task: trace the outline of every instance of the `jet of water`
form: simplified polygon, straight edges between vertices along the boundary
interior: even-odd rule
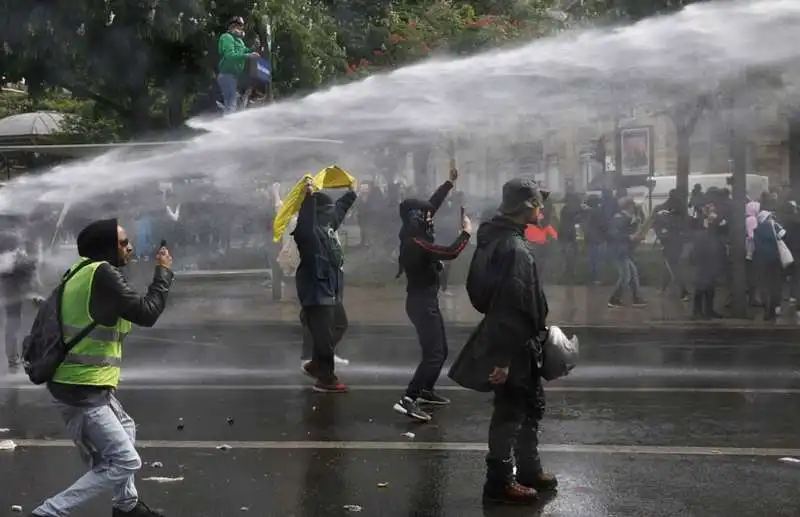
[[[27,213],[40,202],[89,202],[116,189],[129,189],[190,174],[209,176],[225,188],[246,192],[248,179],[267,176],[293,180],[311,169],[310,162],[335,161],[358,174],[369,174],[362,152],[382,146],[426,144],[454,133],[498,141],[514,139],[521,122],[544,129],[563,127],[616,112],[628,105],[661,108],[717,89],[720,83],[739,76],[743,70],[755,67],[783,71],[798,63],[800,46],[789,44],[800,31],[800,3],[795,0],[755,0],[694,5],[674,15],[646,20],[628,27],[573,32],[467,58],[436,59],[289,101],[216,119],[193,119],[188,124],[206,133],[180,144],[137,155],[115,152],[87,161],[63,165],[43,174],[16,179],[0,192],[0,212]],[[795,93],[800,79],[783,73],[783,85],[770,92],[777,98]]]

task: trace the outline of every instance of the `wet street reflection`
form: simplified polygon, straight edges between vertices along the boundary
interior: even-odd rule
[[[139,425],[139,446],[145,465],[139,477],[139,490],[152,506],[163,508],[167,515],[350,516],[454,517],[559,516],[571,517],[662,516],[796,516],[798,466],[778,461],[782,456],[800,456],[796,438],[800,417],[794,409],[800,399],[799,351],[792,336],[775,330],[647,330],[597,329],[582,332],[583,363],[568,377],[547,386],[548,409],[542,424],[541,441],[544,466],[559,476],[559,493],[534,507],[510,508],[482,504],[481,495],[485,472],[485,445],[491,406],[490,396],[466,391],[443,379],[441,389],[453,404],[433,411],[433,421],[418,425],[391,411],[417,359],[418,349],[412,330],[399,327],[354,327],[339,351],[352,362],[339,370],[352,389],[349,394],[316,395],[299,371],[300,336],[294,326],[276,326],[260,332],[242,324],[203,334],[165,328],[144,332],[131,341],[120,398]],[[14,440],[17,450],[0,452],[0,509],[20,505],[27,509],[76,478],[83,469],[46,394],[18,375],[1,374],[0,384],[0,440]],[[82,515],[99,517],[109,513],[106,499],[91,504]],[[465,342],[468,330],[455,327],[449,330],[454,348]],[[154,477],[184,478],[170,484],[148,480]]]

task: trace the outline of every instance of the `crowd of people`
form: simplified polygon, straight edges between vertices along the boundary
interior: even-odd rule
[[[139,499],[133,476],[143,466],[135,446],[135,424],[115,395],[120,380],[123,342],[134,326],[154,326],[164,310],[173,278],[171,255],[163,241],[154,254],[155,270],[145,295],[136,294],[121,271],[135,257],[131,238],[116,218],[91,221],[76,235],[78,257],[49,298],[38,297],[39,311],[23,350],[24,369],[34,383],[46,385],[89,471],[70,487],[47,500],[29,514],[34,517],[64,517],[105,491],[112,491],[113,516],[156,517],[162,516]],[[537,272],[535,256],[524,234],[527,225],[538,224],[547,194],[529,180],[512,180],[504,186],[502,202],[495,216],[481,224],[467,287],[474,306],[486,316],[470,341],[481,353],[462,354],[450,376],[457,381],[477,374],[495,395],[495,408],[490,429],[484,499],[501,503],[533,503],[539,492],[554,492],[558,480],[543,470],[538,453],[537,429],[545,406],[539,367],[547,332],[547,302]],[[342,393],[349,391],[336,375],[335,348],[346,332],[348,323],[343,301],[344,277],[342,269],[345,258],[338,231],[358,196],[354,179],[347,193],[335,201],[309,181],[291,235],[300,256],[294,280],[302,311],[300,319],[309,343],[310,356],[302,365],[303,373],[312,378],[315,392]],[[463,214],[459,234],[450,246],[436,244],[433,216],[443,206],[459,175],[452,169],[449,179],[428,199],[405,198],[400,204],[399,271],[407,280],[407,314],[418,335],[423,357],[402,398],[395,405],[395,410],[417,420],[431,420],[421,405],[450,403],[434,390],[447,356],[447,340],[438,302],[442,262],[456,258],[468,245],[473,223]],[[7,273],[32,283],[34,267],[17,242]]]
[[[396,412],[423,423],[432,419],[425,406],[450,404],[435,389],[448,355],[447,337],[439,302],[447,276],[446,264],[460,256],[474,239],[475,243],[465,287],[471,303],[484,316],[449,372],[459,385],[495,393],[484,498],[500,503],[534,502],[538,492],[554,492],[558,480],[543,470],[537,449],[537,429],[545,408],[540,369],[548,334],[548,308],[542,275],[555,248],[562,254],[565,279],[574,275],[575,259],[584,248],[589,258],[589,282],[598,282],[604,260],[616,264],[618,278],[607,304],[613,309],[624,305],[628,289],[632,306],[645,306],[638,279],[637,247],[652,230],[662,253],[664,274],[661,290],[691,302],[695,318],[721,318],[715,295],[718,286],[730,282],[731,239],[742,238],[747,266],[749,303],[763,307],[765,320],[775,319],[786,294],[796,296],[799,285],[793,257],[800,252],[800,210],[785,192],[769,192],[741,207],[747,218],[743,234],[731,231],[731,216],[735,207],[726,189],[693,190],[687,201],[676,190],[647,216],[631,197],[610,192],[585,198],[569,193],[557,212],[548,193],[531,180],[511,180],[504,185],[501,205],[482,214],[476,236],[457,189],[458,172],[453,166],[449,178],[428,197],[397,190],[394,218],[400,229],[389,244],[386,230],[373,231],[373,217],[361,215],[355,222],[362,225],[363,244],[395,248],[398,265],[397,277],[406,280],[406,313],[418,337],[422,358],[406,389],[393,406]],[[135,448],[135,426],[114,395],[119,379],[122,342],[134,325],[153,326],[163,311],[172,279],[172,257],[164,242],[154,247],[151,228],[141,223],[141,214],[135,221],[137,235],[156,267],[145,296],[136,293],[120,270],[136,257],[130,236],[115,218],[89,222],[76,234],[79,258],[62,279],[60,313],[67,347],[46,383],[70,431],[73,439],[92,470],[71,487],[47,501],[30,515],[38,517],[62,517],[105,489],[115,489],[114,516],[156,517],[160,515],[139,500],[132,477],[142,465]],[[347,332],[348,318],[343,302],[345,250],[339,233],[356,206],[368,214],[385,204],[384,195],[375,187],[359,188],[353,179],[347,192],[336,200],[307,180],[305,194],[284,241],[275,244],[270,254],[280,254],[290,242],[297,255],[285,272],[294,276],[303,334],[302,372],[313,380],[312,390],[322,393],[346,393],[349,387],[338,378],[336,348]],[[52,305],[51,298],[42,298],[35,251],[18,227],[36,232],[37,215],[25,221],[9,220],[0,234],[0,289],[6,314],[6,353],[12,369],[24,364],[29,375],[38,360],[30,343],[46,334],[41,312]],[[17,337],[21,307],[28,299],[41,307],[26,345],[20,348]],[[274,184],[259,229],[268,230],[282,204],[280,184]],[[165,217],[174,224],[181,220],[181,207],[166,203]],[[437,234],[435,221],[444,221],[444,237]],[[476,377],[487,387],[475,388]]]

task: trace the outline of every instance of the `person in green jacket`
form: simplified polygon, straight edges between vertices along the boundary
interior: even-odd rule
[[[246,47],[243,40],[244,34],[244,19],[238,16],[231,19],[228,25],[228,31],[220,36],[218,42],[218,50],[220,58],[217,80],[222,94],[225,114],[234,112],[237,108],[239,78],[243,74],[247,57],[257,57],[258,53]]]

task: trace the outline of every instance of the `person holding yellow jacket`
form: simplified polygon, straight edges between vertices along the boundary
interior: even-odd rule
[[[345,173],[349,181],[349,191],[335,202],[328,194],[316,190],[314,178],[305,177],[305,195],[299,210],[296,227],[292,235],[297,245],[300,261],[295,278],[298,297],[303,310],[303,316],[313,343],[311,362],[302,364],[303,373],[315,380],[314,391],[326,393],[342,393],[347,391],[347,386],[340,382],[335,374],[335,349],[347,329],[348,321],[343,303],[344,281],[343,267],[344,259],[342,246],[337,231],[357,198],[355,179]]]

